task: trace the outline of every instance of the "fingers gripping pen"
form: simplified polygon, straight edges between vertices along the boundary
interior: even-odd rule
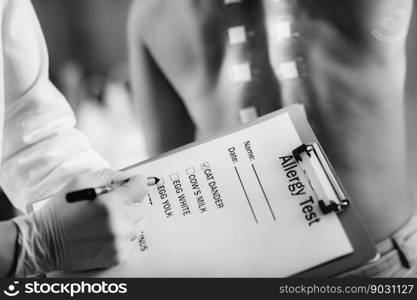
[[[121,186],[129,180],[128,178],[127,180],[120,182],[116,182],[108,185],[96,187],[92,187],[84,189],[71,192],[69,192],[66,196],[66,198],[67,202],[71,203],[80,201],[85,200],[93,200],[100,195],[110,192],[116,188]],[[148,177],[147,180],[147,185],[150,186],[156,185],[159,181],[159,178],[155,177]]]

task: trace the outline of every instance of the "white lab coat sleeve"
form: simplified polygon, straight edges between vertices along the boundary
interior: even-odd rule
[[[107,164],[97,153],[92,150],[85,136],[74,128],[75,124],[75,118],[70,107],[62,95],[49,80],[48,67],[48,58],[45,41],[31,2],[27,0],[5,0],[3,9],[2,40],[3,46],[5,115],[4,120],[2,158],[0,169],[0,185],[15,206],[24,211],[27,204],[43,198],[58,192],[73,175],[77,173],[105,168]]]

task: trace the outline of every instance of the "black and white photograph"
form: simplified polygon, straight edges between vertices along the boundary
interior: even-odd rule
[[[198,287],[221,285],[210,290],[210,296],[235,295],[236,288],[244,295],[283,297],[318,295],[376,295],[409,296],[416,292],[417,262],[417,8],[412,0],[0,0],[0,227],[0,298],[66,297],[88,299],[96,295],[136,297],[154,288],[161,295],[180,296],[180,285]],[[165,283],[174,290],[161,288]]]

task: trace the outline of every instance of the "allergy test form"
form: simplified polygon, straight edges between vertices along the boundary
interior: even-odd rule
[[[149,190],[150,213],[133,253],[127,263],[105,271],[100,271],[100,276],[164,276],[231,276],[235,277],[248,276],[274,276],[283,277],[295,274],[348,254],[354,251],[336,214],[322,215],[313,196],[312,191],[292,155],[292,150],[303,144],[288,113],[281,113],[235,130],[224,135],[193,144],[130,168],[128,172],[153,175],[161,178],[160,182]]]
[[[287,109],[276,112],[220,135],[179,148],[168,153],[125,169],[128,172],[157,176],[160,180],[157,185],[149,188],[148,200],[151,208],[135,248],[127,262],[110,269],[91,272],[88,276],[102,277],[285,277],[295,275],[332,261],[351,255],[355,250],[338,215],[333,212],[325,214],[319,209],[318,200],[291,152],[304,143],[307,122],[294,122],[295,119],[305,118],[302,109],[296,105]],[[316,140],[309,128],[307,132]]]

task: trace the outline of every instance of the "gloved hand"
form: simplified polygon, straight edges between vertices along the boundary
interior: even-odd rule
[[[144,199],[147,192],[146,180],[140,176],[131,177],[128,182],[108,193],[99,196],[93,201],[82,201],[74,203],[67,203],[64,195],[68,192],[85,188],[105,185],[126,180],[128,176],[118,171],[104,170],[99,172],[84,174],[75,178],[56,196],[38,211],[13,219],[18,228],[18,255],[15,276],[19,277],[58,270],[81,270],[110,267],[119,263],[126,259],[135,243],[135,238],[139,235],[141,223],[150,204]]]

